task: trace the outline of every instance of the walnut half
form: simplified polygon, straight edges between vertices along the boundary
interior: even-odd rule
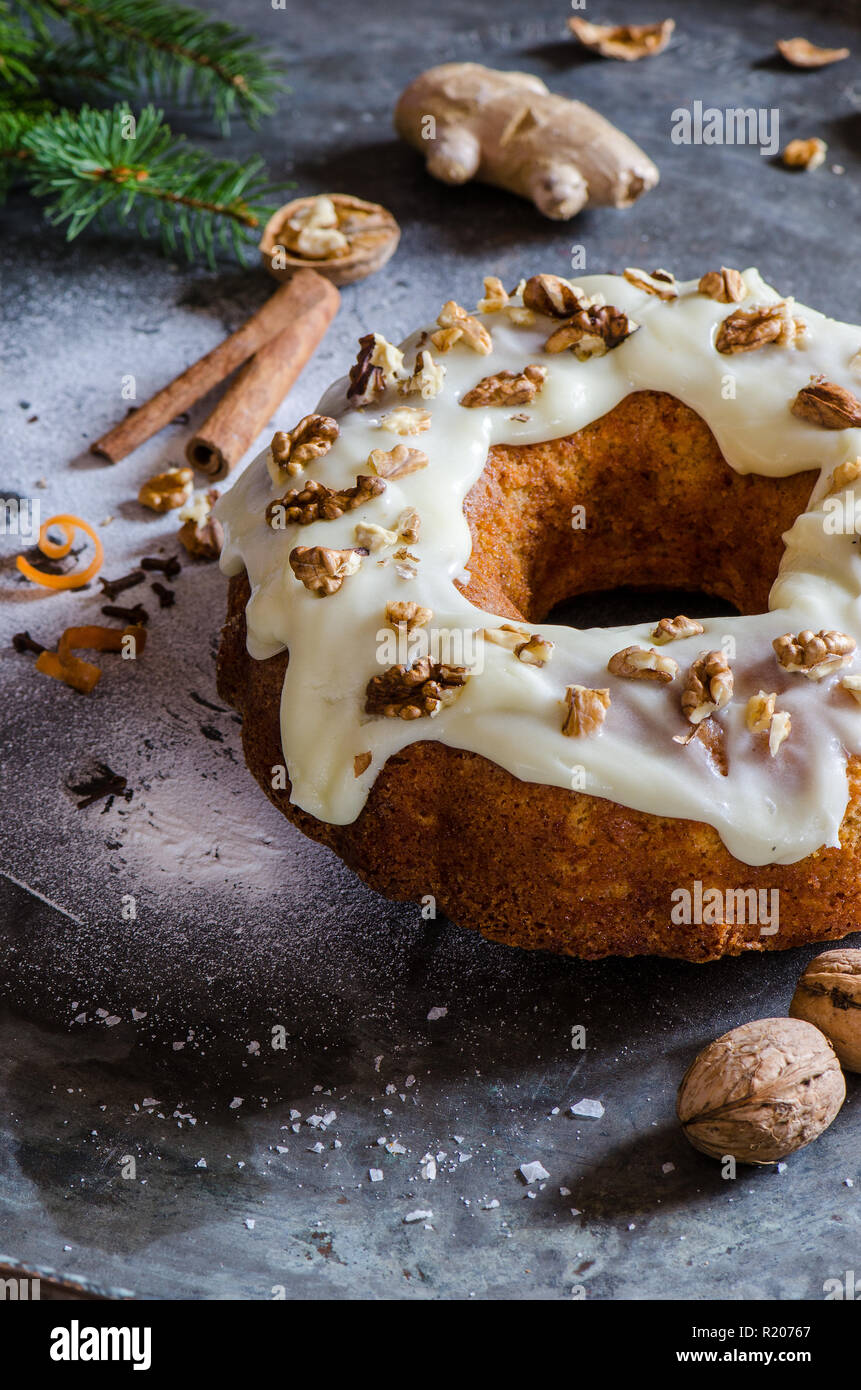
[[[653,649],[645,649],[633,644],[610,657],[607,668],[608,672],[614,675],[630,679],[654,680],[664,683],[671,682],[678,672],[678,665],[671,657],[657,652]]]
[[[722,321],[716,337],[715,347],[718,352],[728,355],[757,350],[769,344],[780,347],[791,345],[804,333],[804,324],[791,315],[789,303],[780,300],[777,304],[755,306],[748,310],[736,309]]]
[[[819,376],[811,378],[810,384],[799,391],[791,407],[792,413],[798,418],[827,429],[838,429],[855,428],[861,426],[861,402],[852,392]]]
[[[570,737],[589,736],[597,733],[603,723],[611,703],[610,690],[605,688],[593,689],[575,684],[567,687],[565,697],[567,712],[562,727],[562,733]]]
[[[310,479],[304,487],[291,489],[280,499],[269,504],[266,511],[267,522],[274,529],[282,529],[289,523],[305,526],[320,520],[327,521],[337,519],[346,512],[356,509],[385,491],[386,483],[381,479],[358,474],[355,487],[338,491]]]
[[[617,347],[640,326],[624,313],[613,305],[593,306],[577,311],[570,319],[563,323],[550,335],[545,344],[545,350],[551,354],[571,349],[580,361],[593,356],[600,356]]]
[[[660,620],[651,634],[651,639],[659,645],[663,645],[675,640],[682,640],[695,635],[700,635],[705,631],[702,624],[683,615],[678,615],[673,619],[664,618]]]
[[[547,368],[531,363],[522,372],[504,371],[482,379],[461,398],[460,405],[467,408],[520,405],[532,402],[546,380]]]
[[[820,630],[817,634],[810,630],[803,630],[796,635],[789,633],[777,637],[772,644],[779,664],[789,672],[802,674],[814,681],[821,680],[847,664],[856,648],[855,640],[843,632],[832,630]]]
[[[341,550],[318,546],[312,547],[298,546],[289,554],[289,562],[295,576],[311,592],[320,597],[327,597],[337,592],[347,577],[355,573],[361,565],[361,555],[352,549]]]
[[[271,463],[270,472],[276,483],[283,482],[286,476],[294,476],[301,471],[308,462],[327,453],[339,435],[339,426],[333,418],[317,414],[312,414],[302,418],[292,431],[276,431],[270,446]]]
[[[725,303],[741,302],[745,297],[745,286],[742,276],[737,270],[721,266],[720,271],[710,271],[701,277],[698,286],[698,292],[718,302]]]
[[[433,717],[455,700],[470,678],[466,668],[450,666],[432,661],[430,657],[424,657],[411,666],[401,664],[393,666],[380,675],[372,677],[366,688],[365,712],[373,716],[396,717],[407,720],[423,717]]]
[[[733,692],[733,675],[723,651],[712,651],[701,654],[694,662],[688,672],[681,698],[682,712],[691,724],[697,724],[730,702]]]

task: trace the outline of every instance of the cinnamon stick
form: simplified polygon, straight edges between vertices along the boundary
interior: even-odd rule
[[[222,477],[231,471],[280,405],[324,335],[338,308],[340,297],[334,286],[312,271],[300,270],[289,283],[293,296],[294,315],[291,323],[257,351],[231,384],[213,412],[186,446],[187,461],[213,479]]]
[[[316,294],[330,294],[332,288],[326,280],[312,271],[302,269],[287,283],[281,286],[259,310],[231,336],[192,365],[138,409],[90,446],[92,452],[106,458],[113,463],[120,461],[223,380],[267,342],[291,324]]]

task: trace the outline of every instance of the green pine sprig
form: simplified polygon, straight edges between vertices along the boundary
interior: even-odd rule
[[[0,88],[34,88],[38,86],[38,79],[32,65],[38,50],[38,44],[32,35],[11,12],[7,4],[0,2]]]
[[[242,261],[248,237],[259,239],[261,226],[273,210],[264,200],[272,190],[266,183],[262,161],[256,158],[245,163],[213,157],[172,134],[160,111],[149,105],[136,118],[126,103],[106,111],[84,106],[78,112],[62,111],[36,121],[21,137],[25,178],[36,195],[47,199],[46,217],[54,225],[65,224],[67,238],[71,240],[92,223],[131,225],[144,237],[158,236],[169,254],[181,247],[190,260],[200,254],[213,266],[217,250],[231,251]]]
[[[44,35],[48,33],[47,18],[64,20],[77,36],[78,48],[85,47],[106,73],[121,71],[137,85],[166,100],[194,100],[208,106],[223,129],[228,129],[230,117],[238,112],[251,126],[273,110],[275,94],[283,85],[282,67],[261,45],[229,23],[212,19],[192,8],[159,0],[13,0],[16,5]]]

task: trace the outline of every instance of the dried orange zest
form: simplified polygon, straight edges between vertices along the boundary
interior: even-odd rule
[[[135,638],[136,649],[142,651],[146,642],[146,630],[138,625],[131,625],[121,630],[100,625],[88,625],[79,627],[71,627],[65,630],[60,639],[57,653],[61,662],[70,663],[75,659],[71,653],[77,649],[86,649],[102,651],[121,651],[125,637]]]
[[[70,574],[54,575],[38,570],[21,555],[16,558],[17,569],[28,579],[50,589],[61,590],[78,588],[89,582],[101,568],[104,560],[103,546],[94,529],[85,520],[70,514],[60,514],[49,519],[40,527],[38,548],[47,558],[58,559],[65,557],[71,549],[76,529],[85,532],[93,542],[95,553],[93,559],[85,569]],[[51,527],[60,528],[66,537],[62,543],[49,540],[48,532]]]
[[[74,657],[64,664],[56,652],[44,651],[39,656],[36,662],[36,669],[64,683],[81,693],[90,693],[101,678],[102,672],[99,667]]]
[[[59,640],[57,652],[43,651],[36,660],[36,669],[64,683],[81,693],[90,693],[101,678],[102,672],[99,667],[74,655],[74,650],[82,648],[105,651],[122,651],[124,639],[130,638],[134,639],[136,655],[145,648],[147,636],[146,629],[139,625],[130,625],[121,630],[98,625],[88,625],[66,629]]]

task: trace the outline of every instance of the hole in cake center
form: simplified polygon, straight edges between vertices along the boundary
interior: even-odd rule
[[[574,435],[531,445],[492,446],[484,470],[465,499],[463,508],[473,540],[467,596],[479,608],[540,624],[549,618],[579,626],[614,626],[684,612],[692,617],[765,612],[783,551],[782,536],[806,505],[816,476],[810,472],[781,477],[737,473],[726,462],[711,431],[696,413],[668,394],[644,390],[628,396],[618,406]],[[671,592],[660,602],[654,595],[659,587]]]
[[[576,628],[625,626],[638,623],[655,622],[662,617],[672,617],[680,613],[697,619],[739,615],[739,610],[727,600],[701,590],[681,589],[674,587],[647,587],[622,586],[614,589],[585,592],[561,601],[541,620],[545,623]]]

